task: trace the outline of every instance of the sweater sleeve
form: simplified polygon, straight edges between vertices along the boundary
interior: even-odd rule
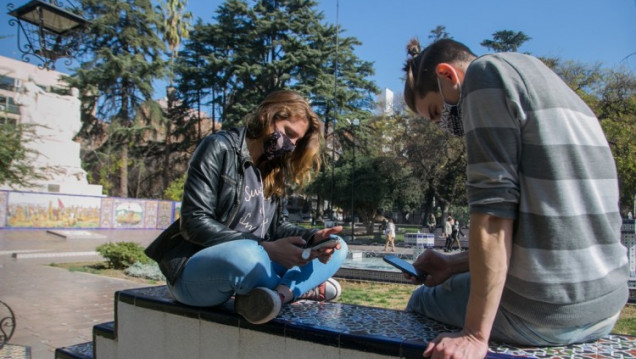
[[[467,71],[463,87],[462,108],[468,165],[467,172],[467,194],[471,212],[488,214],[504,218],[516,218],[519,199],[519,161],[521,149],[521,125],[525,115],[521,107],[522,85],[512,70],[505,74],[500,73],[507,70],[502,64],[493,64],[493,59],[483,57],[474,61]]]

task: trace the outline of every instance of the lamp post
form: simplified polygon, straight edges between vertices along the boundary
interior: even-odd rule
[[[46,2],[42,0],[32,0],[26,4],[15,9],[11,2],[7,6],[9,15],[15,18],[8,21],[11,26],[17,25],[18,39],[18,48],[22,54],[22,61],[30,62],[30,56],[34,56],[44,63],[38,67],[48,69],[55,69],[56,60],[64,57],[71,58],[71,51],[78,48],[81,42],[80,38],[89,21],[61,6],[59,0],[50,0]],[[64,63],[70,66],[70,59]]]
[[[335,224],[335,218],[333,205],[335,189],[335,148],[335,139],[336,133],[335,131],[337,123],[337,119],[335,117],[332,121],[332,127],[331,144],[332,148],[331,165],[331,196],[329,206],[330,216],[330,220]]]
[[[351,215],[351,240],[355,240],[355,223],[354,219],[355,193],[355,188],[354,184],[355,178],[355,127],[359,126],[359,121],[357,118],[350,122],[347,118],[347,122],[351,125],[352,143],[353,144],[352,151],[352,159],[351,182],[351,212],[350,217]]]

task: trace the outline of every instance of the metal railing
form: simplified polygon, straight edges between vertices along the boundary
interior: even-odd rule
[[[10,340],[14,332],[16,325],[15,315],[9,306],[5,302],[0,301],[0,350]]]

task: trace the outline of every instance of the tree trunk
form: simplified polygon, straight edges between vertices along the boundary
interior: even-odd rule
[[[128,167],[127,169],[128,163],[128,149],[127,145],[122,146],[121,158],[122,162],[121,166],[120,177],[120,196],[124,198],[128,198]]]

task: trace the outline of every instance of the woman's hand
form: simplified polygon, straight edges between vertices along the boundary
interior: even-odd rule
[[[306,242],[300,237],[284,237],[286,238],[281,238],[275,241],[267,241],[261,242],[261,245],[266,251],[271,260],[287,268],[306,265],[312,258],[306,260],[302,258],[302,252]]]
[[[327,247],[323,247],[312,251],[310,258],[310,260],[313,259],[318,258],[320,262],[324,263],[328,262],[335,251],[341,249],[340,240],[333,246]],[[326,228],[318,231],[314,234],[312,241],[314,243],[318,243],[329,238],[330,236],[338,233],[342,231],[343,227],[341,226],[335,226],[330,228]]]

